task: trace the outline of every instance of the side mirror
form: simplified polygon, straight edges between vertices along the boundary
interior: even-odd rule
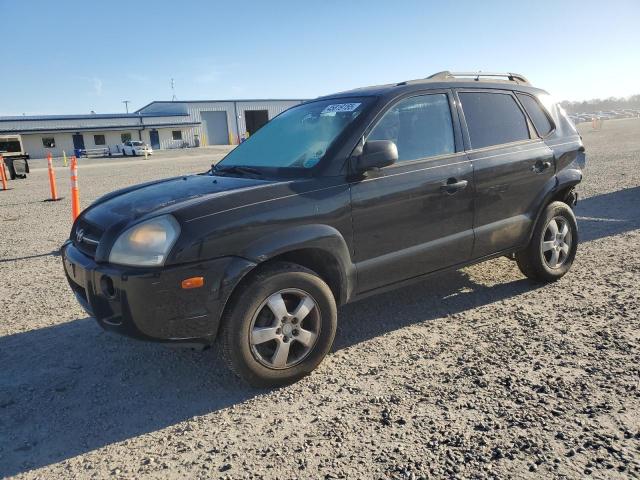
[[[398,159],[398,153],[396,144],[389,140],[370,140],[365,143],[362,152],[357,161],[357,170],[361,172],[394,164]]]

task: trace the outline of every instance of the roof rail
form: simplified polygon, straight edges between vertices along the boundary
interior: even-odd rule
[[[482,77],[503,77],[510,81],[520,84],[530,85],[529,81],[522,75],[510,72],[505,73],[487,72],[459,72],[441,71],[426,78],[436,80],[440,79],[444,80],[459,77],[473,77],[473,81],[480,81]]]

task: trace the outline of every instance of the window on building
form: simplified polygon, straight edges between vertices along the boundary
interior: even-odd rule
[[[532,96],[525,94],[517,93],[517,96],[534,125],[538,133],[542,138],[553,130],[553,125],[550,120],[548,115],[544,111],[536,99]]]
[[[392,140],[398,148],[398,161],[406,161],[446,154],[455,153],[455,146],[452,123],[452,119],[447,94],[432,94],[407,98],[399,102],[388,111],[384,115],[368,136],[367,140]]]
[[[54,137],[43,137],[42,140],[43,146],[46,148],[55,148],[55,141]]]
[[[94,135],[94,144],[97,145],[104,145],[106,144],[105,135]]]
[[[121,141],[124,143],[130,141],[132,137],[131,138],[131,133],[122,133],[121,136]]]
[[[510,94],[479,92],[461,92],[459,95],[462,105],[469,133],[472,148],[476,149],[494,145],[509,143],[530,138],[526,117],[514,99]]]
[[[182,140],[182,131],[178,130],[179,131],[172,131],[172,136],[173,140]]]

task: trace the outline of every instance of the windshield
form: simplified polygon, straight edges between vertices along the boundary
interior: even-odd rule
[[[369,98],[341,98],[307,103],[291,108],[270,121],[247,140],[234,149],[215,168],[221,170],[229,167],[242,166],[261,168],[294,168],[309,169],[315,166],[323,157],[335,139],[358,117],[370,100]]]
[[[144,145],[143,142],[139,141],[135,141],[131,142],[131,145],[134,146],[142,146]]]

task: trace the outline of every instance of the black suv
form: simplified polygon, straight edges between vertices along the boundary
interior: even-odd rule
[[[537,281],[554,281],[568,272],[576,253],[578,234],[573,210],[577,197],[573,189],[581,180],[585,157],[581,138],[563,111],[544,91],[532,87],[518,74],[456,74],[442,72],[425,79],[359,89],[320,98],[298,105],[277,116],[205,173],[151,182],[119,190],[97,200],[79,216],[62,251],[66,276],[81,305],[106,329],[147,340],[210,344],[218,336],[231,369],[255,386],[288,384],[313,370],[330,350],[336,330],[336,306],[443,271],[504,255],[514,258],[525,275]]]

